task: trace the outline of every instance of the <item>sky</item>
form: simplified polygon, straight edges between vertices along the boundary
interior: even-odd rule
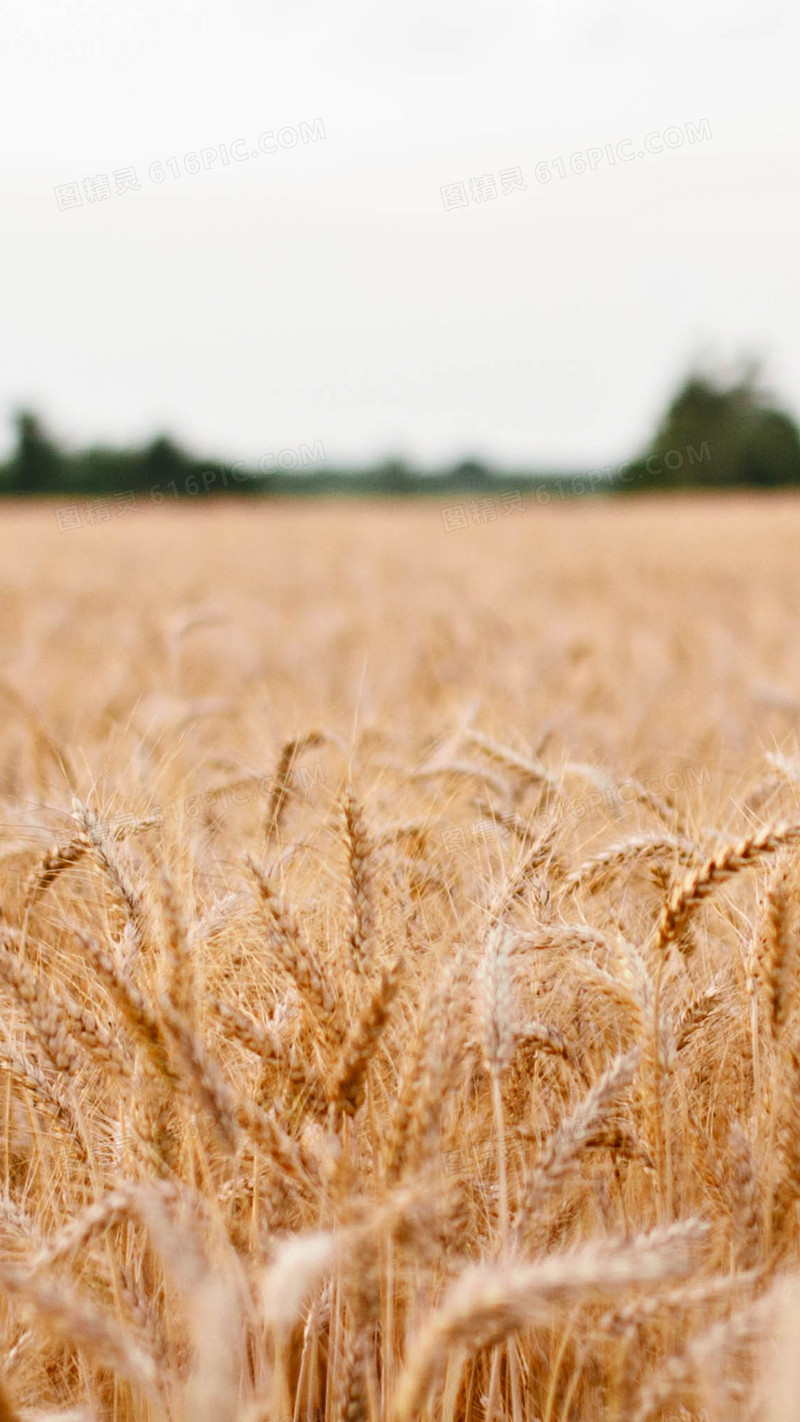
[[[470,455],[509,467],[569,467],[625,459],[642,447],[677,386],[692,365],[731,369],[739,358],[758,357],[778,398],[800,419],[800,200],[800,114],[796,82],[800,12],[782,0],[625,0],[621,3],[421,0],[185,3],[180,0],[5,0],[1,69],[3,224],[0,452],[12,447],[11,411],[32,405],[67,446],[145,440],[162,429],[199,454],[258,463],[286,450],[323,449],[328,462],[358,464],[398,455],[433,468]]]

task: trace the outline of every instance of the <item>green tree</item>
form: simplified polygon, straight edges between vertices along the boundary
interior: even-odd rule
[[[20,410],[14,417],[17,438],[16,447],[9,466],[9,486],[14,492],[29,495],[44,494],[58,489],[64,470],[64,458],[53,441],[47,436],[38,417],[30,410]]]
[[[141,483],[155,487],[166,488],[171,482],[183,492],[183,487],[188,473],[192,472],[193,466],[178,446],[167,435],[159,435],[150,442],[141,455],[140,474]]]
[[[648,449],[626,472],[620,486],[663,488],[785,487],[800,484],[800,434],[794,420],[776,405],[760,383],[757,367],[749,366],[740,378],[726,385],[706,375],[692,373],[674,397]]]

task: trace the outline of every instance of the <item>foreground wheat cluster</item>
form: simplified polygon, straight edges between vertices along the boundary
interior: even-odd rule
[[[465,550],[429,530],[436,513],[312,517],[306,512],[186,520],[113,531],[90,546],[10,547],[3,575],[0,914],[0,1080],[3,1112],[0,1277],[3,1348],[0,1417],[195,1422],[462,1422],[663,1422],[667,1419],[788,1419],[796,1406],[800,1169],[800,762],[781,646],[759,661],[765,606],[777,615],[793,576],[787,560],[742,631],[741,659],[719,657],[731,588],[690,627],[680,597],[693,535],[687,523],[669,547],[654,516],[627,536],[651,538],[651,569],[617,566],[603,606],[619,627],[611,643],[595,598],[615,559],[597,548],[604,521],[547,524],[563,543],[546,579],[528,569],[523,531],[498,530]],[[626,616],[632,587],[645,590],[650,644]],[[392,561],[400,529],[417,539],[406,564]],[[695,708],[669,742],[681,697]],[[568,549],[586,561],[580,576],[562,564]],[[152,551],[182,554],[150,573]],[[720,588],[736,554],[718,551]],[[77,631],[63,650],[65,601]],[[413,588],[414,557],[429,571]],[[278,571],[263,572],[264,543]]]

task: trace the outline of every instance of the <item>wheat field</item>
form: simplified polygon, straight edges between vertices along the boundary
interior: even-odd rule
[[[238,503],[141,510],[60,534],[51,508],[8,504],[0,510],[0,1160],[0,1419],[128,1422],[648,1422],[787,1422],[800,1414],[800,859],[800,505],[788,499],[550,505],[446,532],[440,504]]]

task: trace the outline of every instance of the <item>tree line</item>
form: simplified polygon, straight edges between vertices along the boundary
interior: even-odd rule
[[[578,471],[568,480],[563,471],[537,470],[510,473],[477,460],[462,460],[446,470],[423,471],[398,458],[358,471],[332,467],[323,459],[321,468],[267,470],[194,458],[164,434],[139,448],[95,447],[73,453],[61,448],[34,411],[21,409],[14,418],[16,442],[10,458],[0,468],[0,494],[19,496],[146,494],[156,502],[193,495],[288,493],[432,494],[542,485],[549,480],[580,493],[645,491],[651,489],[770,489],[800,486],[800,433],[794,419],[767,394],[756,369],[752,367],[728,382],[704,373],[691,373],[673,397],[647,446],[628,461],[599,473]]]

